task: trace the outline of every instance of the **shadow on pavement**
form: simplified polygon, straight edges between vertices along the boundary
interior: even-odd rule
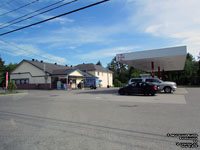
[[[87,91],[89,90],[85,91],[83,91],[76,93],[79,94],[109,94],[118,95],[118,89],[117,88],[115,89],[102,89],[104,90],[101,89],[97,90],[99,89],[95,90],[93,90]]]

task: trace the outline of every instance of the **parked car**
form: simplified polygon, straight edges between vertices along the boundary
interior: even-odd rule
[[[128,85],[124,87],[119,89],[118,93],[121,95],[126,95],[137,94],[152,95],[152,96],[156,94],[157,90],[157,86],[153,84],[144,82],[135,82],[133,83]]]
[[[159,91],[164,91],[165,93],[169,93],[174,92],[177,88],[177,86],[175,82],[163,81],[157,78],[140,78],[143,82],[151,83],[157,86]],[[139,78],[133,78],[129,80],[129,84],[132,84],[133,83],[135,79],[138,80]]]

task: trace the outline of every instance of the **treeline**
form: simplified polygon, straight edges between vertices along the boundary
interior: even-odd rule
[[[165,80],[169,81],[173,81],[177,83],[179,85],[200,85],[200,65],[198,61],[196,61],[192,55],[188,53],[186,59],[184,70],[180,71],[169,71],[165,72]],[[113,70],[114,86],[119,87],[123,86],[127,84],[130,78],[139,78],[140,76],[140,74],[147,73],[147,72],[131,67],[127,65],[121,64],[117,61],[115,56],[107,66],[112,72]],[[155,74],[157,77],[157,72]]]
[[[4,62],[0,56],[0,87],[5,87],[6,81],[6,72],[9,72],[17,66],[16,62],[15,64],[13,64],[11,63],[7,65],[5,65],[5,60]]]

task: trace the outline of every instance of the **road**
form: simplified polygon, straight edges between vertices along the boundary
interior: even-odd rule
[[[200,88],[189,88],[185,89],[180,89],[173,94],[159,94],[153,97],[149,96],[119,96],[116,89],[85,90],[63,91],[25,91],[25,93],[14,95],[0,96],[0,150],[88,150],[142,150],[147,149],[151,150],[182,149],[181,147],[176,145],[176,142],[182,142],[178,138],[166,137],[167,133],[196,133],[200,135]],[[199,147],[195,149],[200,149]]]

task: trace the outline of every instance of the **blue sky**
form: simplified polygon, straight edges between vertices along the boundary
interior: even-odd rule
[[[43,60],[47,62],[56,62],[60,64],[76,65],[82,63],[96,63],[99,59],[105,67],[108,64],[116,54],[121,53],[160,48],[186,45],[189,53],[192,53],[196,58],[200,51],[200,8],[199,10],[200,0],[175,0],[110,0],[110,1],[60,18],[32,27],[19,31],[5,35],[0,37],[0,40],[7,41],[22,49],[19,49],[8,45],[0,41],[0,55],[6,62],[6,64],[19,62],[23,59],[27,59],[34,58],[39,60]],[[1,33],[51,17],[95,2],[101,1],[99,0],[78,0],[78,1],[50,12],[12,26],[0,30]],[[40,1],[27,7],[0,17],[0,24],[1,24],[27,13],[38,9],[59,0],[38,0]],[[0,9],[0,14],[8,11],[30,2],[27,0],[14,0],[9,4],[5,4],[10,0],[4,0],[4,5]],[[65,0],[64,3],[70,0]]]

